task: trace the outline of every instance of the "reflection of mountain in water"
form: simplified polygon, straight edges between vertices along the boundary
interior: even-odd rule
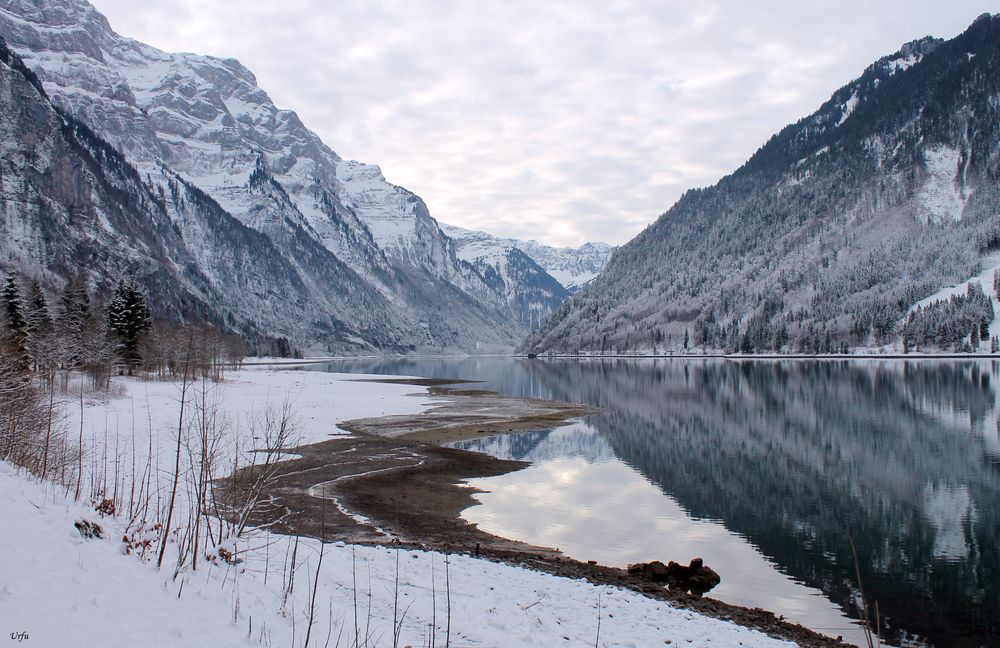
[[[592,463],[608,461],[614,459],[615,453],[594,428],[585,422],[578,422],[569,426],[549,431],[527,432],[510,435],[502,435],[454,443],[454,447],[486,454],[499,458],[527,461],[537,463],[559,458],[582,458]]]
[[[846,532],[851,528],[859,549],[866,590],[892,628],[930,637],[935,644],[976,646],[997,641],[1000,612],[1000,481],[996,467],[985,461],[982,438],[973,432],[986,426],[995,398],[988,374],[975,364],[860,365],[853,363],[709,363],[583,365],[567,377],[565,367],[553,366],[552,381],[561,379],[577,394],[598,397],[607,414],[591,420],[618,455],[675,498],[694,516],[722,520],[728,528],[748,538],[790,575],[820,589],[844,606],[852,599],[853,569]]]
[[[604,414],[587,419],[614,453],[680,503],[694,517],[721,520],[728,529],[747,538],[789,575],[819,589],[853,614],[854,568],[847,539],[849,528],[857,543],[866,593],[877,602],[894,642],[902,631],[926,637],[939,646],[996,645],[1000,639],[1000,467],[997,457],[995,362],[895,362],[559,361],[492,359],[433,360],[408,358],[353,367],[354,371],[484,379],[485,387],[506,393],[577,401],[604,408]],[[544,439],[528,437],[505,450],[527,458],[542,456]]]

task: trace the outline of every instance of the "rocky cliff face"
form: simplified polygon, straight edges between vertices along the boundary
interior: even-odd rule
[[[531,257],[518,248],[521,241],[497,238],[487,233],[444,225],[443,230],[452,241],[458,256],[472,266],[499,292],[504,295],[517,314],[519,323],[529,330],[534,330],[572,294]]]
[[[590,242],[576,248],[566,247],[559,248],[545,245],[533,240],[526,241],[517,239],[498,237],[485,232],[466,229],[449,225],[442,225],[444,232],[455,241],[461,257],[466,260],[485,259],[492,264],[508,255],[512,249],[521,251],[557,282],[571,295],[599,274],[617,248],[606,243]]]
[[[545,245],[533,240],[523,241],[511,239],[513,245],[530,257],[565,287],[570,294],[574,294],[591,281],[601,272],[610,259],[617,247],[602,242],[589,242],[577,248],[564,247],[560,248]]]
[[[506,295],[509,303],[513,305],[523,326],[534,331],[560,306],[583,285],[590,281],[601,271],[616,248],[603,243],[588,243],[578,248],[557,248],[530,241],[499,237],[483,232],[442,224],[443,231],[454,243],[458,256],[476,268],[478,272]]]
[[[507,350],[526,328],[521,307],[471,264],[462,260],[418,196],[387,182],[377,167],[341,159],[290,111],[277,108],[245,67],[233,59],[166,53],[115,33],[103,16],[83,0],[0,0],[0,33],[39,80],[51,106],[97,133],[133,172],[136,192],[157,200],[165,226],[175,233],[178,243],[162,242],[168,257],[180,246],[189,252],[184,271],[199,276],[200,294],[181,281],[169,289],[178,296],[162,308],[187,314],[188,302],[211,293],[225,298],[206,300],[204,308],[219,319],[260,327],[314,347],[332,350],[437,351]],[[131,248],[135,243],[124,230],[105,238],[83,237],[71,227],[52,230],[50,236],[74,241],[93,257],[116,256],[115,244]],[[256,240],[261,247],[246,251],[245,267],[227,265],[225,232],[213,230],[190,213],[193,208],[214,214],[235,236]],[[16,263],[28,273],[60,272],[39,255],[21,254]],[[244,268],[260,276],[255,283],[260,302],[245,298]],[[147,284],[154,273],[173,273],[149,260],[138,278]],[[96,283],[109,283],[113,268],[92,263]],[[284,288],[264,288],[279,265]],[[13,192],[4,197],[11,205],[24,198]],[[9,224],[14,230],[24,225],[11,213]],[[123,210],[146,208],[123,204]]]
[[[248,325],[227,308],[235,301],[228,294],[218,291],[209,273],[219,274],[247,289],[242,298],[248,309],[258,310],[258,323],[267,324],[270,310],[266,293],[302,293],[302,287],[293,269],[283,261],[265,237],[242,226],[201,193],[177,177],[165,176],[162,193],[147,185],[137,171],[121,155],[82,124],[54,109],[34,73],[0,40],[0,177],[2,262],[5,267],[34,269],[49,283],[79,271],[92,272],[98,288],[109,285],[111,276],[142,275],[154,301],[164,305],[165,315],[196,314],[221,322],[220,317],[232,315],[233,325]],[[185,227],[201,232],[200,241],[213,249],[210,257],[196,246],[189,246],[183,235]]]
[[[812,351],[893,343],[911,306],[942,288],[984,272],[983,261],[1000,243],[1000,16],[983,15],[962,35],[946,42],[930,38],[915,41],[870,66],[861,77],[838,90],[818,111],[777,133],[745,165],[710,188],[689,191],[650,227],[616,252],[605,270],[525,343],[526,350],[605,352],[681,349],[686,335],[692,347],[746,352],[785,349]],[[948,338],[969,339],[969,330],[946,331]],[[957,318],[939,318],[942,327],[962,327]]]

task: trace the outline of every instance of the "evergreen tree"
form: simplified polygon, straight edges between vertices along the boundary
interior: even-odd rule
[[[119,281],[112,299],[108,305],[108,329],[117,342],[117,354],[127,367],[129,375],[133,374],[134,368],[143,362],[140,345],[143,338],[151,329],[150,313],[144,296],[136,283]]]
[[[686,353],[689,348],[689,332],[686,327],[684,331],[683,344],[683,348]]]
[[[36,371],[46,362],[50,345],[53,323],[45,296],[38,282],[34,280],[29,289],[25,318],[26,322],[27,344],[28,353]]]
[[[27,326],[24,316],[24,309],[20,294],[19,282],[13,273],[8,276],[2,292],[2,297],[5,314],[4,321],[6,328],[4,341],[9,350],[16,366],[25,371],[28,367],[28,357],[26,348],[27,332]]]
[[[81,276],[70,278],[59,301],[58,320],[59,335],[64,346],[63,360],[68,368],[78,368],[84,364],[87,328],[91,308],[90,297],[85,278]]]
[[[787,342],[788,338],[787,327],[783,322],[779,327],[776,327],[773,345],[773,350],[776,352],[780,352]]]
[[[21,335],[22,336],[26,334],[26,322],[24,318],[24,311],[20,293],[20,288],[15,274],[9,274],[3,289],[2,296],[5,309],[5,321],[8,331],[11,336]]]

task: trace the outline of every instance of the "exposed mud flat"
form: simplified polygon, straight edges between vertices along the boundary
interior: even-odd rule
[[[550,428],[565,424],[571,419],[598,413],[596,409],[578,404],[529,398],[509,397],[491,391],[445,387],[455,381],[431,380],[404,380],[378,381],[387,382],[417,384],[429,387],[428,393],[441,399],[441,404],[421,414],[358,419],[339,424],[341,428],[352,432],[440,445],[484,436]]]
[[[453,553],[477,554],[486,559],[521,565],[556,575],[629,588],[720,619],[729,620],[805,646],[841,646],[846,645],[802,627],[786,622],[768,611],[741,607],[664,588],[619,569],[574,560],[553,549],[533,546],[486,533],[459,517],[462,511],[477,503],[473,497],[477,490],[461,483],[467,479],[500,475],[528,466],[523,462],[501,460],[477,453],[434,445],[501,433],[552,428],[574,418],[596,413],[593,409],[574,404],[504,396],[491,392],[443,387],[453,381],[403,380],[384,381],[431,386],[430,392],[442,400],[442,404],[418,415],[359,419],[339,424],[353,435],[293,449],[301,457],[280,463],[274,482],[264,495],[270,505],[257,512],[251,523],[291,534],[302,534],[331,541],[424,548]]]

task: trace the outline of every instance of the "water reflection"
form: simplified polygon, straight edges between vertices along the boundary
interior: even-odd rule
[[[1000,638],[1000,460],[994,362],[917,362],[533,361],[480,359],[363,361],[353,371],[479,378],[501,392],[586,402],[604,408],[604,414],[587,419],[587,433],[552,445],[525,434],[509,452],[540,462],[496,487],[528,488],[516,481],[526,475],[549,485],[536,500],[551,503],[551,527],[537,532],[566,536],[592,534],[595,516],[611,529],[628,517],[623,502],[643,502],[647,524],[629,534],[646,534],[651,547],[677,536],[694,537],[697,524],[745,539],[780,572],[821,592],[854,615],[854,567],[846,537],[849,529],[857,544],[866,591],[876,601],[893,640],[915,635],[939,646],[996,645]],[[598,559],[621,565],[631,550],[628,539],[605,537],[594,543]],[[724,599],[771,607],[782,592],[754,591],[748,584]],[[560,479],[583,474],[595,469],[593,487],[572,489],[571,501],[558,496]],[[506,513],[490,502],[474,515],[491,515],[495,525],[518,525],[516,509]],[[706,554],[725,540],[709,533],[703,544],[667,557]],[[680,515],[690,529],[684,534],[665,524]],[[650,485],[657,504],[648,503],[636,483]],[[616,506],[595,507],[611,495],[618,497]],[[662,558],[661,551],[635,559]],[[545,466],[551,475],[528,472]]]
[[[863,639],[859,629],[815,589],[809,588],[784,575],[747,540],[729,531],[720,522],[692,519],[681,506],[629,465],[617,458],[599,432],[585,421],[553,431],[479,439],[454,445],[504,458],[527,459],[533,464],[527,469],[497,478],[473,480],[471,484],[486,491],[476,497],[483,505],[468,509],[463,516],[490,532],[558,548],[573,557],[618,566],[653,559],[685,561],[698,555],[723,576],[723,582],[710,595],[732,603],[770,609],[814,628],[860,643]]]

